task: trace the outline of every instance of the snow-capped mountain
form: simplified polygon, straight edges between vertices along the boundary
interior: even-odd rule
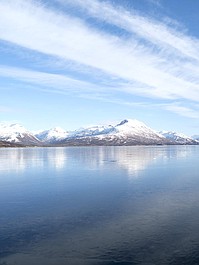
[[[29,145],[31,146],[40,145],[41,143],[32,133],[28,131],[22,126],[18,124],[13,124],[1,123],[0,126],[0,141],[22,145]]]
[[[59,127],[56,127],[49,130],[42,131],[34,135],[41,141],[45,143],[60,143],[60,142],[65,140],[66,139],[73,139],[82,137],[93,136],[102,134],[106,134],[115,129],[114,128],[114,127],[110,125],[108,126],[97,126],[86,128],[82,128],[78,130],[72,131],[66,131],[63,129]]]
[[[158,132],[166,138],[179,144],[197,144],[197,141],[196,141],[192,138],[182,133],[178,133],[173,131],[160,131],[162,132]]]
[[[76,130],[70,133],[69,136],[70,138],[75,137],[77,138],[82,137],[94,136],[108,134],[115,131],[115,127],[111,125],[105,126],[107,125],[102,125],[100,126],[95,126],[86,128],[82,128],[78,130]]]
[[[67,138],[59,142],[60,144],[73,145],[136,145],[165,144],[169,144],[172,142],[163,136],[157,133],[153,130],[141,122],[136,120],[127,119],[114,126],[111,125],[107,126],[96,126],[80,130],[69,134]]]
[[[127,145],[152,145],[175,144],[199,144],[199,140],[194,140],[199,138],[199,137],[194,139],[183,134],[169,131],[162,131],[158,133],[143,123],[137,120],[126,119],[115,125],[94,126],[86,128],[82,128],[74,131],[67,131],[58,127],[48,130],[38,132],[34,134],[25,129],[24,127],[18,124],[12,124],[0,123],[0,147],[7,146],[44,146],[48,145],[55,146],[65,146],[102,145]]]
[[[68,137],[69,135],[69,133],[63,129],[59,127],[54,127],[56,128],[53,128],[49,130],[42,131],[40,132],[35,134],[35,137],[41,141],[45,143],[55,143],[60,141]]]

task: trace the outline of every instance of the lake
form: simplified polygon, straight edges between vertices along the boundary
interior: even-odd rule
[[[0,265],[109,265],[140,264],[145,265],[178,264],[199,265],[199,146],[134,146],[132,147],[76,147],[54,148],[16,148],[0,149]]]

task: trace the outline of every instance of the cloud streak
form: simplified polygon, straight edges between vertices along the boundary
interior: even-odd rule
[[[99,91],[100,89],[102,93],[104,89],[105,90],[107,91],[110,87],[106,87],[98,86],[94,84],[88,82],[75,79],[65,76],[66,75],[48,73],[36,71],[13,67],[9,67],[2,65],[0,65],[0,77],[2,77],[17,80],[21,82],[27,83],[30,84],[35,84],[42,87],[43,86],[47,88],[50,92],[57,91],[71,93],[86,93],[90,92],[91,93],[95,93]]]
[[[0,39],[27,49],[52,56],[67,61],[72,61],[81,68],[91,69],[93,73],[100,73],[110,77],[105,86],[94,84],[89,81],[74,79],[64,75],[52,74],[0,66],[0,76],[15,78],[22,81],[53,87],[57,86],[57,90],[78,92],[105,93],[105,90],[115,90],[131,95],[138,95],[147,98],[152,98],[164,100],[182,100],[199,102],[199,90],[198,86],[199,80],[199,40],[187,35],[176,28],[172,28],[167,24],[140,15],[136,12],[130,12],[106,2],[94,0],[78,0],[74,1],[68,0],[56,0],[63,4],[75,5],[86,11],[88,15],[99,21],[102,21],[115,26],[128,32],[129,36],[118,36],[89,24],[84,18],[78,18],[73,15],[53,10],[37,1],[23,0],[0,0]],[[178,113],[185,113],[185,116],[194,118],[198,117],[188,106],[165,106],[165,109]],[[110,84],[110,80],[114,78],[124,80],[118,85]],[[113,102],[118,100],[112,99]]]
[[[193,37],[187,36],[182,32],[177,31],[174,27],[170,27],[170,25],[164,24],[158,21],[151,18],[145,17],[140,15],[135,11],[132,13],[128,11],[121,7],[116,7],[107,2],[100,1],[96,0],[78,0],[74,1],[70,0],[58,0],[56,1],[64,5],[68,4],[77,6],[81,8],[88,13],[88,15],[92,16],[100,20],[102,20],[125,30],[132,33],[136,34],[142,38],[152,43],[160,46],[160,48],[172,48],[171,52],[180,52],[182,56],[189,56],[195,60],[199,60],[199,40]]]
[[[164,107],[165,109],[175,113],[181,116],[187,117],[190,118],[198,119],[199,117],[199,111],[192,109],[188,107],[181,106],[178,104],[169,104],[171,105],[167,105]]]

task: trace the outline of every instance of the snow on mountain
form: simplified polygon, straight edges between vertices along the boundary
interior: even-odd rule
[[[13,124],[1,123],[0,126],[0,141],[1,141],[18,144],[29,145],[39,145],[40,143],[40,142],[33,134],[28,131],[22,126],[18,124]]]
[[[144,134],[147,136],[152,135],[157,137],[157,134],[160,138],[164,138],[160,135],[150,128],[146,126],[143,122],[138,121],[138,120],[127,119],[114,126],[113,125],[103,126],[96,126],[80,129],[70,133],[68,136],[71,137],[80,137],[106,135],[114,135],[116,134],[122,136],[130,136],[135,135],[140,136],[140,134]]]
[[[70,131],[66,131],[63,129],[59,127],[56,127],[49,130],[42,131],[34,135],[41,141],[47,143],[51,143],[51,144],[55,143],[59,143],[64,140],[67,139],[73,139],[81,137],[93,136],[96,135],[105,134],[114,129],[112,126],[93,126],[95,127],[84,128],[78,129],[80,130]]]
[[[58,127],[48,130],[38,132],[34,134],[25,129],[24,127],[18,124],[12,124],[0,123],[0,142],[2,142],[0,146],[6,146],[6,142],[7,143],[18,146],[23,145],[39,146],[48,144],[55,145],[75,145],[77,146],[88,145],[149,145],[178,144],[199,144],[199,140],[195,140],[192,138],[181,133],[172,132],[166,131],[162,131],[158,133],[143,123],[137,120],[126,119],[115,125],[106,125],[94,126],[73,131],[66,131],[62,128]],[[199,137],[195,137],[195,139],[199,139]]]
[[[122,136],[135,136],[140,137],[138,136],[144,137],[153,138],[157,139],[157,137],[163,139],[162,135],[159,134],[149,127],[142,122],[141,122],[137,120],[128,119],[124,120],[115,126],[117,134],[121,135]]]
[[[36,134],[34,135],[41,141],[47,143],[53,143],[58,142],[68,137],[69,135],[69,133],[63,129],[59,127],[54,127],[56,128],[51,128],[53,129],[43,131]]]
[[[182,144],[196,144],[197,142],[192,138],[182,133],[178,133],[173,131],[160,131],[162,132],[158,132],[166,138],[177,143]]]
[[[83,137],[94,136],[108,134],[115,131],[115,128],[111,125],[107,125],[109,126],[96,126],[85,128],[80,129],[70,133],[69,136],[70,137]]]
[[[134,145],[147,144],[145,145],[152,144],[168,144],[171,142],[163,136],[157,133],[153,130],[145,125],[145,124],[141,122],[136,120],[127,119],[114,126],[111,125],[107,126],[96,126],[88,128],[83,129],[72,133],[65,139],[59,142],[63,144],[76,145]]]

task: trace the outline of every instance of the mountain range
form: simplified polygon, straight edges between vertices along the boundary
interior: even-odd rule
[[[48,130],[46,130],[35,133],[29,131],[19,124],[12,124],[0,123],[0,147],[23,146],[78,146],[101,145],[113,146],[118,145],[118,146],[147,145],[173,145],[178,144],[183,145],[189,144],[187,145],[199,144],[199,136],[190,137],[180,133],[169,131],[163,131],[157,132],[138,120],[126,119],[115,125],[94,126],[92,127],[84,128],[73,131],[66,131],[63,129],[58,127]]]
[[[14,144],[17,146],[36,146],[41,145],[41,141],[34,136],[35,135],[24,128],[24,127],[18,124],[9,124],[1,123],[0,126],[0,141],[6,143]]]

